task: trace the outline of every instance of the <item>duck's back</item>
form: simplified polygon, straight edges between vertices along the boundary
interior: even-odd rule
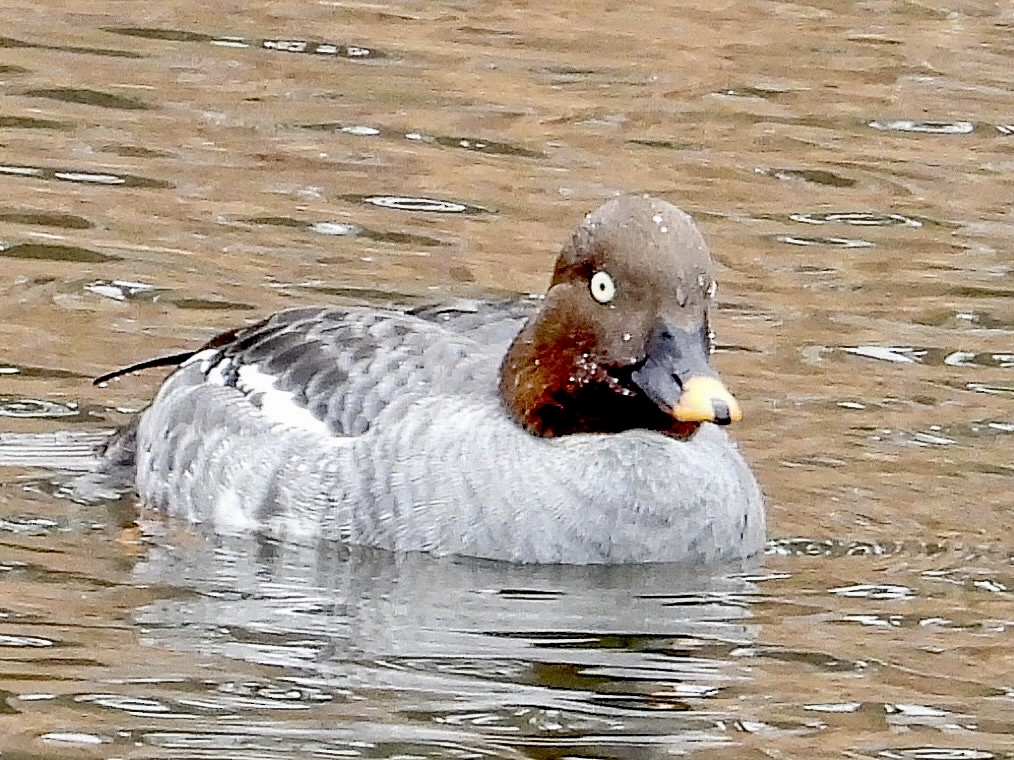
[[[186,362],[180,371],[194,382],[232,388],[250,405],[241,414],[255,415],[335,436],[356,436],[366,432],[379,414],[395,399],[442,394],[489,395],[495,392],[497,366],[504,350],[521,325],[526,305],[505,303],[483,308],[465,303],[452,307],[420,309],[412,313],[372,308],[305,308],[281,311],[258,323],[218,337]]]

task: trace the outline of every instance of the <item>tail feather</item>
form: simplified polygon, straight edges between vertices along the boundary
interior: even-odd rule
[[[57,491],[58,495],[79,502],[89,503],[118,499],[134,490],[136,423],[132,422],[119,431],[94,431],[90,432],[60,431],[49,433],[0,433],[0,467],[12,467],[38,469],[75,474]]]
[[[68,471],[88,471],[96,468],[101,454],[110,441],[112,431],[59,431],[51,433],[0,433],[0,466],[50,469]]]

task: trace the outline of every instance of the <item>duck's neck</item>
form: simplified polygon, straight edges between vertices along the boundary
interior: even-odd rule
[[[541,437],[554,437],[580,433],[616,433],[635,428],[654,430],[675,438],[690,438],[700,425],[677,421],[661,410],[629,382],[630,369],[606,367],[596,357],[594,336],[580,326],[561,318],[546,318],[541,312],[529,321],[511,344],[500,370],[499,392],[508,414],[529,433]]]

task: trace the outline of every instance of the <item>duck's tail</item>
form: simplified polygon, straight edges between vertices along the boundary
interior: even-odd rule
[[[113,435],[112,431],[58,431],[50,433],[0,433],[0,467],[15,467],[49,469],[70,472],[88,471],[95,468],[103,451]]]
[[[75,475],[61,488],[60,493],[77,501],[94,501],[115,498],[133,489],[136,433],[136,423],[133,421],[119,431],[58,431],[50,433],[0,433],[0,467],[12,467],[45,470]]]

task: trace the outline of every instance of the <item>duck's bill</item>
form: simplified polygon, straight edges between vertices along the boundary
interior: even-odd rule
[[[742,419],[741,407],[707,362],[706,343],[703,334],[660,326],[653,333],[646,347],[646,360],[632,375],[633,382],[661,409],[678,421],[692,423],[711,422],[723,426]]]
[[[742,420],[742,412],[739,404],[718,378],[707,376],[694,376],[683,383],[683,389],[678,401],[671,413],[675,419],[685,422],[711,422],[722,425]]]

